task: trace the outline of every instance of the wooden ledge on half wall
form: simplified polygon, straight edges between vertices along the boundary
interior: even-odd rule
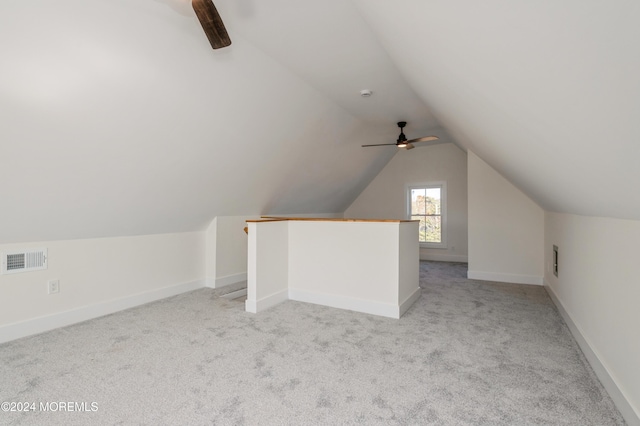
[[[247,223],[258,222],[281,221],[316,221],[320,222],[324,221],[331,222],[384,222],[397,223],[414,222],[418,222],[418,220],[385,219],[373,219],[351,218],[323,218],[301,217],[289,217],[267,216],[263,216],[259,219],[254,219],[246,220]]]
[[[351,218],[321,218],[299,217],[287,217],[267,216],[263,216],[259,219],[250,219],[245,221],[248,223],[275,222],[280,221],[315,221],[320,222],[324,221],[329,222],[376,222],[385,223],[383,222],[392,223],[420,222],[418,220],[410,220],[388,219],[373,219]],[[248,236],[248,227],[244,227],[244,231]]]

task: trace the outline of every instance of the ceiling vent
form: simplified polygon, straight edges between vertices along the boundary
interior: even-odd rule
[[[47,269],[47,248],[41,249],[31,249],[3,252],[1,257],[2,261],[2,265],[1,274],[8,274],[24,272]]]

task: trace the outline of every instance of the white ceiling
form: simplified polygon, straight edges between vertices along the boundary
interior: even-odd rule
[[[355,0],[366,19],[406,79],[460,145],[475,152],[546,209],[585,215],[640,219],[640,198],[637,187],[640,182],[640,24],[640,3],[634,0],[620,0],[612,2],[574,0],[515,2],[494,0],[481,2]]]
[[[487,2],[348,0],[311,1],[277,0],[219,0],[215,1],[234,43],[230,47],[213,52],[187,0],[3,0],[0,4],[0,180],[3,184],[0,243],[201,230],[215,215],[342,212],[394,154],[394,147],[361,149],[360,144],[393,142],[398,133],[394,122],[406,119],[408,138],[434,134],[472,150],[547,209],[582,214],[640,219],[640,197],[636,195],[640,97],[639,6],[636,1]],[[360,89],[374,90],[372,98],[360,98]]]

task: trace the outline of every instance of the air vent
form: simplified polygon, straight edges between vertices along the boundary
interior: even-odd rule
[[[2,253],[2,274],[8,274],[24,272],[47,269],[47,248],[42,249],[31,249],[6,252]]]

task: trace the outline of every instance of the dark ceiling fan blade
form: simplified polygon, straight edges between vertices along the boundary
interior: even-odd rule
[[[388,143],[386,144],[376,144],[362,145],[362,147],[381,146],[385,146],[392,145],[396,146],[398,144],[394,143]]]
[[[413,149],[414,147],[413,143],[433,141],[440,139],[434,135],[408,140],[407,139],[403,131],[403,130],[407,123],[402,121],[397,123],[397,124],[400,129],[400,134],[397,139],[396,143],[376,144],[362,145],[362,147],[381,146],[388,146],[393,145],[399,148],[405,148],[408,150]]]
[[[211,0],[192,0],[192,5],[196,14],[213,49],[219,49],[230,45],[231,41],[220,16]]]
[[[440,139],[436,136],[428,136],[424,137],[413,139],[406,141],[406,143],[416,143],[421,142],[434,141]]]

